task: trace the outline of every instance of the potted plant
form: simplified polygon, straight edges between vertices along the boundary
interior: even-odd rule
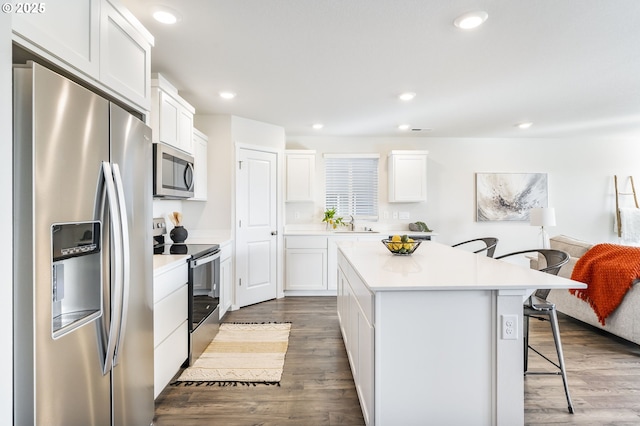
[[[322,221],[326,223],[327,230],[335,229],[339,226],[344,226],[343,217],[336,217],[336,208],[329,208],[331,209],[326,209],[324,213],[324,217]]]

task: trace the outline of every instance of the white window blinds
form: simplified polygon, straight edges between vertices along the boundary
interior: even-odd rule
[[[378,168],[379,154],[325,154],[325,208],[335,208],[338,216],[352,215],[360,219],[378,219]]]

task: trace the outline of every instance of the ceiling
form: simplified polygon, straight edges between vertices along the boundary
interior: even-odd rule
[[[631,0],[283,0],[121,0],[156,38],[152,54],[152,71],[162,73],[196,109],[198,114],[230,114],[283,126],[288,137],[310,135],[353,136],[506,137],[578,138],[591,137],[639,137],[640,129],[640,0]],[[453,21],[460,13],[483,9],[489,16],[483,26],[467,32],[455,27]],[[179,12],[182,18],[173,26],[159,24],[151,18],[152,9],[161,4]],[[408,102],[397,99],[400,92],[416,92],[415,99]],[[217,94],[225,90],[237,93],[236,99],[224,101]],[[527,131],[516,127],[517,122],[534,122]],[[400,123],[422,131],[399,131]],[[319,131],[310,127],[315,123],[325,124]]]

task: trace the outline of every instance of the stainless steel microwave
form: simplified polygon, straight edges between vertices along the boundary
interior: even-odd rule
[[[177,199],[191,198],[194,194],[194,158],[188,154],[161,143],[153,143],[153,188],[154,198]]]

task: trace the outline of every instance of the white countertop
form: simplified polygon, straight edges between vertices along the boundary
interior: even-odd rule
[[[497,260],[431,241],[424,241],[411,256],[392,255],[381,242],[369,241],[361,242],[345,242],[337,244],[339,248],[372,292],[385,291],[414,290],[495,290],[553,288],[586,288],[585,284],[534,270],[502,260]]]
[[[154,275],[161,274],[167,270],[171,269],[181,263],[185,263],[190,256],[188,255],[153,255],[153,267]]]

